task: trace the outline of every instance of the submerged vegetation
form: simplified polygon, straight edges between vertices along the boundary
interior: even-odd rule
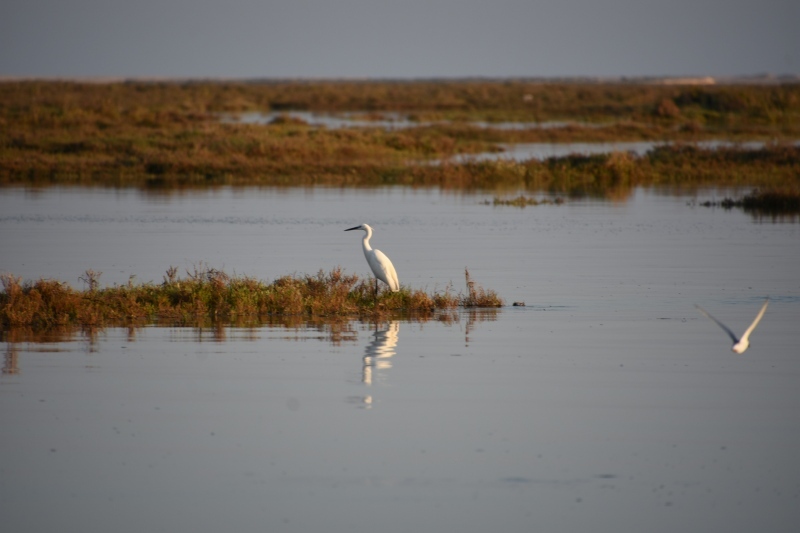
[[[246,277],[232,277],[217,269],[197,268],[183,279],[178,277],[176,268],[170,267],[161,284],[132,284],[103,288],[99,286],[100,273],[89,270],[82,279],[86,285],[85,290],[77,290],[62,282],[43,279],[33,282],[25,282],[10,274],[0,275],[3,291],[0,295],[0,327],[31,326],[37,328],[74,325],[99,326],[148,323],[191,324],[199,320],[224,321],[281,317],[323,318],[384,317],[401,314],[428,317],[435,312],[463,307],[500,307],[504,302],[494,292],[485,290],[474,282],[466,271],[467,294],[455,293],[451,287],[430,294],[403,286],[399,292],[382,291],[375,295],[373,280],[345,274],[340,268],[305,276],[283,276],[270,283]]]
[[[640,83],[554,83],[515,80],[505,81],[335,82],[163,82],[85,83],[32,81],[0,83],[0,185],[87,185],[171,188],[231,185],[282,186],[405,186],[479,190],[540,190],[558,194],[620,196],[638,185],[703,186],[708,185],[773,188],[799,183],[800,167],[800,88],[799,84],[707,86],[670,86]],[[670,141],[683,144],[658,148],[643,156],[619,153],[596,156],[573,156],[527,161],[481,161],[453,162],[452,157],[502,150],[501,143],[621,141],[626,140]],[[286,117],[264,125],[225,122],[220,113],[293,111],[360,112],[377,119],[384,113],[400,113],[418,126],[401,129],[366,128],[328,129]],[[691,143],[711,139],[768,141],[764,148],[701,149]],[[547,127],[494,128],[497,121],[548,123]]]
[[[485,205],[504,206],[511,206],[523,208],[528,206],[551,205],[560,205],[564,203],[563,198],[557,197],[553,199],[546,198],[540,199],[520,195],[510,199],[504,199],[496,196],[491,202],[487,200],[483,202]]]

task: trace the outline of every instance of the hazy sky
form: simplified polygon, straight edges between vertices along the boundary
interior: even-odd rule
[[[0,6],[0,76],[315,77],[422,78],[432,77],[736,75],[800,73],[800,1],[792,0],[400,0],[392,2],[376,0],[3,0]]]

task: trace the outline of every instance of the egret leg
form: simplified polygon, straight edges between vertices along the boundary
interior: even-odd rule
[[[378,281],[379,280],[375,279],[375,284],[374,299],[376,305],[377,303],[378,285]]]

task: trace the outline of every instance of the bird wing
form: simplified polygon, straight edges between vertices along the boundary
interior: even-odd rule
[[[375,249],[374,253],[378,267],[383,275],[383,277],[380,276],[377,271],[373,268],[376,275],[378,277],[388,285],[393,292],[399,290],[399,283],[397,274],[395,269],[388,257],[379,250]]]
[[[761,308],[758,314],[752,323],[747,329],[742,336],[742,340],[746,340],[755,328],[762,318],[765,313],[766,309],[768,305],[769,299],[767,298]]]
[[[726,332],[730,337],[733,340],[734,344],[739,342],[739,340],[733,332],[726,326],[698,305],[694,305],[699,311],[712,320]]]

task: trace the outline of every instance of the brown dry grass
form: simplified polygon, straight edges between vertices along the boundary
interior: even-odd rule
[[[365,186],[402,185],[453,188],[489,188],[525,185],[566,190],[574,189],[576,175],[596,171],[574,157],[542,162],[526,162],[519,168],[503,168],[490,164],[419,165],[420,161],[494,150],[499,142],[631,141],[636,139],[693,141],[712,138],[797,140],[800,136],[800,85],[687,87],[638,84],[563,84],[513,81],[406,82],[142,83],[87,84],[60,82],[0,82],[0,184],[67,184],[172,188],[227,185],[305,186],[310,185]],[[328,130],[289,120],[266,125],[223,124],[216,114],[223,111],[292,110],[398,112],[417,120],[446,119],[446,123],[394,131],[371,128],[355,130]],[[687,166],[697,170],[680,178],[704,181],[724,180],[731,163],[740,168],[741,180],[751,182],[760,171],[753,168],[752,151],[743,151],[744,157],[726,151],[724,160],[713,160],[697,152]],[[564,127],[513,130],[474,127],[467,122],[480,119],[487,121],[569,121]],[[666,168],[653,167],[647,157],[628,164],[641,182],[667,182]],[[603,161],[599,167],[619,173],[621,165]],[[771,171],[762,181],[778,182],[786,177]]]
[[[220,321],[262,321],[271,317],[299,317],[303,319],[347,317],[385,317],[401,314],[430,317],[434,312],[462,307],[498,307],[503,301],[492,291],[485,291],[474,284],[467,274],[467,295],[454,294],[451,288],[431,293],[406,287],[397,292],[382,290],[375,295],[373,281],[346,274],[339,268],[313,275],[283,276],[269,283],[246,277],[232,277],[219,270],[198,267],[185,278],[178,278],[175,269],[168,270],[162,284],[132,284],[103,288],[98,285],[99,272],[87,272],[88,287],[84,290],[77,290],[62,282],[41,279],[33,282],[24,282],[18,277],[8,274],[0,276],[3,290],[0,294],[0,326],[7,327],[30,326],[36,328],[49,328],[76,325],[89,327],[122,324],[154,323],[190,324],[201,320]]]

